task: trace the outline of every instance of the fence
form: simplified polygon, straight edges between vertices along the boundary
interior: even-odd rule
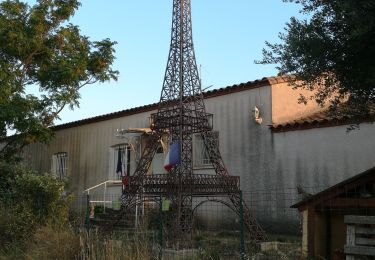
[[[344,221],[347,225],[345,252],[347,255],[346,260],[354,260],[358,257],[365,258],[375,257],[375,227],[374,229],[375,221],[375,216],[359,216],[347,215],[344,217]]]
[[[153,244],[147,249],[151,250],[150,254],[165,259],[187,258],[187,257],[200,259],[204,258],[211,259],[216,259],[220,256],[223,259],[240,259],[241,253],[245,251],[245,236],[242,236],[242,245],[241,242],[241,227],[240,218],[223,205],[213,202],[208,202],[196,209],[193,220],[193,232],[185,234],[181,233],[177,234],[172,231],[177,230],[172,226],[176,223],[173,218],[174,214],[172,206],[166,199],[150,200],[124,213],[119,210],[118,195],[107,195],[105,200],[99,195],[89,195],[91,196],[77,198],[75,207],[80,204],[81,208],[80,212],[86,212],[86,228],[93,229],[111,224],[119,218],[122,218],[113,228],[113,232],[119,236],[120,240],[127,244],[138,240],[142,238],[142,244]],[[195,205],[199,204],[199,200],[196,200]]]
[[[220,203],[211,201],[201,204],[204,198],[196,198],[193,202],[193,207],[202,204],[194,211],[193,224],[193,230],[190,237],[183,236],[177,237],[170,233],[170,227],[173,223],[169,210],[163,210],[162,204],[151,201],[143,204],[141,208],[136,208],[122,216],[122,223],[117,223],[116,232],[126,234],[148,233],[143,238],[147,237],[147,241],[153,243],[152,254],[163,257],[163,259],[186,259],[245,259],[278,259],[282,258],[291,259],[300,258],[302,254],[301,247],[301,233],[300,216],[296,210],[289,207],[297,202],[301,197],[294,188],[289,190],[249,191],[242,192],[244,198],[261,224],[267,231],[270,241],[256,246],[250,241],[250,237],[241,222],[241,216],[239,216],[226,206]],[[75,205],[76,209],[80,208],[82,213],[86,211],[89,216],[86,220],[90,228],[95,228],[112,216],[116,218],[119,207],[119,194],[108,194],[104,197],[100,194],[90,194],[89,199],[82,197],[77,198]],[[184,250],[182,245],[185,241],[191,241]],[[277,203],[283,198],[283,203]]]
[[[259,245],[252,244],[250,238],[241,221],[241,216],[236,214],[223,204],[212,201],[200,204],[204,198],[198,198],[193,201],[193,206],[201,205],[194,210],[192,231],[190,235],[174,234],[171,227],[174,223],[171,205],[159,198],[153,201],[148,201],[126,212],[121,212],[120,194],[112,194],[92,193],[89,197],[85,195],[76,196],[71,204],[71,221],[77,226],[88,231],[87,236],[99,236],[97,245],[113,248],[132,250],[145,253],[152,259],[303,259],[307,258],[310,252],[314,253],[316,259],[344,259],[344,246],[346,242],[346,227],[344,220],[344,215],[359,215],[368,216],[375,215],[375,209],[367,202],[366,206],[361,205],[362,197],[355,198],[358,193],[347,193],[341,196],[340,200],[329,200],[313,206],[314,212],[313,216],[309,210],[291,208],[292,205],[323,189],[325,187],[303,187],[305,188],[277,189],[250,191],[243,191],[243,198],[260,224],[265,230],[268,236],[268,241]],[[0,206],[1,211],[15,207],[16,200],[11,196],[2,194]],[[113,222],[119,218],[111,235],[104,238],[98,231],[98,227]],[[351,206],[346,206],[341,202],[345,199],[352,202]],[[358,199],[358,203],[353,203],[353,199]],[[341,203],[341,207],[337,206],[337,202]],[[43,200],[37,203],[43,204]]]

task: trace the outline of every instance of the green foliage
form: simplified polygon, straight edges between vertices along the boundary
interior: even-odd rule
[[[104,206],[102,205],[96,205],[94,208],[94,212],[95,216],[99,214],[103,214],[104,212]]]
[[[8,162],[6,162],[0,158],[0,194],[2,194],[9,193],[12,188],[12,183],[15,177],[21,175],[26,171],[24,167],[20,164],[14,161]]]
[[[24,203],[11,203],[13,207],[0,206],[0,250],[4,250],[13,244],[18,243],[24,241],[32,234],[35,229],[36,223],[35,218],[30,208]],[[0,204],[4,204],[1,201]]]
[[[63,108],[68,106],[72,109],[78,106],[80,97],[79,90],[85,85],[112,80],[117,80],[118,72],[112,69],[112,64],[115,58],[113,45],[117,44],[107,39],[99,41],[90,41],[88,37],[80,34],[79,27],[67,22],[81,4],[76,0],[38,0],[36,5],[30,6],[18,0],[8,0],[0,2],[0,139],[5,137],[9,131],[16,134],[7,139],[7,144],[4,148],[0,148],[0,156],[7,159],[25,145],[36,141],[47,142],[53,133],[49,128],[58,117]],[[39,87],[39,94],[33,94],[31,88]]]
[[[302,20],[292,17],[286,27],[284,33],[279,34],[282,44],[273,44],[266,42],[267,48],[263,50],[263,59],[257,63],[266,64],[278,64],[278,68],[281,74],[293,75],[293,79],[298,79],[304,81],[306,86],[294,81],[295,87],[302,87],[316,91],[311,98],[322,104],[330,99],[334,99],[333,106],[337,105],[349,96],[348,104],[353,112],[365,110],[369,103],[375,101],[375,65],[374,61],[375,53],[375,2],[371,0],[319,0],[283,0],[287,2],[293,2],[302,5],[302,11],[308,18]],[[302,97],[300,102],[307,102],[307,97]]]
[[[16,178],[14,182],[13,191],[16,196],[14,199],[17,203],[25,203],[31,211],[37,223],[41,225],[51,222],[58,225],[65,224],[68,218],[68,203],[67,199],[63,197],[64,183],[48,175],[40,175],[33,173],[26,173]]]
[[[64,183],[48,175],[40,175],[26,169],[20,165],[8,165],[4,162],[0,164],[0,176],[5,176],[4,181],[0,183],[0,249],[5,249],[15,244],[20,245],[30,237],[38,227],[49,224],[57,227],[66,225],[68,218],[68,200],[63,195]]]

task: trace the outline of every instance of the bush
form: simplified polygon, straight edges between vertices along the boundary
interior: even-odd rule
[[[103,214],[104,212],[104,206],[102,205],[97,205],[95,206],[94,207],[94,215],[97,216],[99,214]]]
[[[2,207],[2,210],[0,210],[0,249],[3,250],[20,241],[23,241],[29,237],[32,233],[36,225],[35,219],[29,207],[23,203],[18,204],[14,204],[13,207],[7,207],[9,208]]]
[[[53,224],[66,224],[68,217],[68,199],[63,197],[64,183],[49,175],[45,174],[41,175],[31,172],[27,172],[27,173],[16,177],[13,185],[13,193],[17,196],[13,199],[17,201],[26,203],[33,213],[36,219],[37,223],[42,225],[48,222],[53,222]]]
[[[58,226],[62,226],[66,224],[68,219],[68,201],[63,195],[64,187],[64,183],[49,175],[36,173],[19,164],[11,163],[0,161],[0,177],[1,181],[0,186],[0,250],[5,250],[12,247],[12,243],[18,246],[16,247],[22,248],[26,239],[30,238],[37,228],[48,223]]]

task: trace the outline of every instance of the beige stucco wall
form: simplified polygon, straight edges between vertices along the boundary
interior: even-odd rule
[[[313,92],[301,88],[295,89],[286,82],[279,82],[275,81],[275,83],[272,87],[272,124],[281,124],[292,120],[299,119],[323,110],[327,108],[327,103],[323,107],[318,105],[315,101],[308,101],[307,104],[299,103],[299,99],[301,95],[306,97],[310,97],[313,93]]]

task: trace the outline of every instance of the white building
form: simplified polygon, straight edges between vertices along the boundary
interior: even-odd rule
[[[271,226],[276,223],[289,222],[297,223],[296,214],[292,214],[285,217],[284,210],[297,201],[299,197],[287,198],[292,190],[295,195],[296,186],[311,187],[317,191],[375,166],[375,127],[371,122],[375,119],[371,116],[361,119],[358,129],[347,131],[348,126],[359,121],[345,117],[328,117],[322,108],[313,102],[304,105],[297,102],[302,90],[293,90],[282,77],[272,77],[210,91],[204,94],[207,113],[214,114],[214,130],[219,132],[220,151],[230,174],[240,176],[242,189],[248,202],[255,207],[255,213],[264,224]],[[121,171],[132,173],[135,168],[137,153],[147,140],[147,131],[150,114],[157,111],[157,104],[152,104],[73,122],[54,127],[56,134],[50,144],[34,144],[25,148],[24,153],[25,163],[40,172],[52,172],[68,180],[70,184],[69,189],[77,194],[107,180],[117,179],[119,148],[122,161]],[[194,147],[194,163],[196,173],[212,171],[209,162],[205,157],[199,138],[195,138]],[[164,159],[163,149],[159,149],[151,166],[150,174],[163,172],[162,163]],[[117,129],[138,129],[137,133],[127,134],[128,138],[122,139],[117,136]],[[119,186],[111,188],[108,192],[119,192]],[[272,198],[267,198],[268,194],[277,194]]]

